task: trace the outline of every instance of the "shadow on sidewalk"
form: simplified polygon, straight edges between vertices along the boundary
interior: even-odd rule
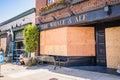
[[[52,65],[36,65],[38,66],[29,67],[26,69],[34,70],[38,69],[42,69],[49,70],[49,71],[61,74],[63,74],[72,76],[81,77],[79,76],[83,77],[87,77],[85,75],[87,74],[93,76],[94,78],[94,74],[103,75],[111,74],[112,75],[120,76],[120,74],[115,71],[117,70],[113,69],[109,69],[105,67],[99,66],[84,66],[70,67],[61,67],[61,69],[58,65],[55,71],[54,68],[54,66]],[[96,72],[98,73],[93,73]]]
[[[115,75],[119,75],[120,77],[120,74],[116,72],[118,71],[115,69],[107,68],[103,66],[79,66],[77,67],[69,67],[69,68],[81,70],[90,71],[102,73],[110,74]]]

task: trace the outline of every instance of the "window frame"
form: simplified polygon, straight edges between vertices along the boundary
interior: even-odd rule
[[[50,5],[57,1],[58,0],[47,0],[47,5]]]

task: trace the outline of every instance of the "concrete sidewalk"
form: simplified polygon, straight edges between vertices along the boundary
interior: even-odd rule
[[[53,70],[53,66],[49,65],[50,66],[37,66],[25,69],[18,72],[10,73],[12,74],[7,74],[3,77],[0,78],[0,80],[120,80],[120,76],[113,75],[102,73],[88,71],[73,69],[63,67],[61,68],[57,67],[57,69],[55,70]]]

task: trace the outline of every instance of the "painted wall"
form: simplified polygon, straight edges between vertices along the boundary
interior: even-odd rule
[[[5,53],[6,47],[6,38],[0,38],[0,49],[1,47],[4,51]]]
[[[35,13],[32,13],[28,15],[18,19],[14,21],[7,24],[1,26],[0,29],[2,31],[10,29],[12,26],[15,27],[16,27],[16,23],[17,24],[19,28],[20,25],[26,24],[30,22],[33,22],[31,23],[35,24]],[[24,19],[24,20],[23,21],[23,19]]]
[[[41,54],[54,55],[70,56],[95,56],[95,43],[94,32],[94,28],[92,27],[64,27],[60,28],[53,29],[42,31],[40,33],[40,52]]]
[[[118,27],[107,28],[105,29],[106,37],[106,49],[107,63],[107,67],[109,68],[113,68],[117,69],[118,65],[119,63],[120,65],[120,26]]]

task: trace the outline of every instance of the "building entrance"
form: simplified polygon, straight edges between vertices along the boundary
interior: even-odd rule
[[[105,29],[104,25],[98,25],[94,28],[96,28],[96,64],[102,66],[106,66],[106,53],[105,40]]]
[[[18,41],[15,41],[14,46],[15,44],[13,51],[14,49],[13,60],[17,62],[18,62],[19,55],[22,53],[24,53],[24,45],[22,40]]]

